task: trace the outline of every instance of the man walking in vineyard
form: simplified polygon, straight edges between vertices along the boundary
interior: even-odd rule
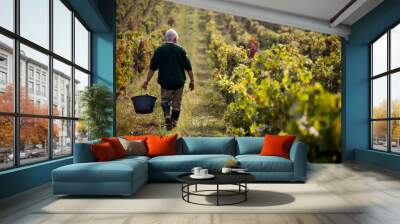
[[[165,34],[166,42],[154,51],[150,64],[150,68],[147,77],[142,86],[146,90],[150,81],[157,70],[158,70],[158,82],[161,88],[161,106],[163,111],[167,130],[170,130],[176,127],[180,113],[181,103],[184,86],[186,79],[185,71],[187,72],[190,79],[189,89],[194,91],[194,80],[191,63],[185,50],[177,44],[178,34],[175,30],[169,29]]]

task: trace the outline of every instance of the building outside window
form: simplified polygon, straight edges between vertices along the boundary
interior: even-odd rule
[[[57,106],[58,100],[58,89],[55,89],[53,93],[53,102],[55,105],[56,106]]]
[[[0,83],[2,86],[6,86],[7,82],[7,76],[6,72],[0,70]]]
[[[41,76],[42,78],[42,83],[46,83],[46,74],[44,73],[43,72]]]
[[[30,94],[34,94],[34,83],[31,81],[29,81],[28,84],[28,93]]]
[[[39,81],[40,81],[40,74],[41,74],[39,69],[36,69],[36,80]]]
[[[41,93],[40,84],[36,84],[36,95],[39,95],[37,96],[41,95]]]
[[[46,86],[42,85],[42,90],[41,88],[42,92],[42,96],[44,96],[45,98],[46,94]]]
[[[371,74],[370,78],[371,106],[371,130],[371,149],[394,153],[400,153],[400,93],[399,89],[400,83],[400,24],[391,28],[370,44],[371,60]]]
[[[29,78],[29,79],[33,80],[34,78],[34,68],[31,66],[29,66],[29,72],[28,70]]]
[[[72,105],[79,102],[79,93],[82,87],[91,84],[85,80],[90,80],[90,32],[82,21],[76,17],[75,12],[61,0],[47,0],[21,0],[18,14],[11,11],[12,17],[21,16],[13,20],[20,21],[16,30],[5,27],[0,21],[0,26],[8,30],[7,32],[0,29],[0,97],[6,97],[8,101],[0,101],[0,121],[2,128],[8,130],[8,134],[0,137],[0,170],[6,169],[72,155],[73,142],[87,139],[85,126],[79,121],[79,113],[74,112]],[[17,64],[20,65],[17,76],[20,84],[19,88],[21,93],[17,99],[12,98],[15,94],[14,69]],[[13,60],[14,54],[18,54],[20,61],[17,63]],[[14,111],[14,103],[21,109],[18,113]],[[1,84],[13,87],[1,90]],[[53,81],[53,89],[49,90],[51,77]],[[17,124],[18,133],[14,134],[13,129]],[[41,133],[32,137],[31,132]],[[79,86],[77,90],[68,87]],[[48,27],[53,24],[52,30]],[[50,105],[52,98],[54,104]],[[14,49],[20,49],[17,53]]]
[[[5,91],[5,90],[7,86],[7,81],[8,77],[7,75],[8,63],[7,56],[3,54],[0,54],[0,91]]]
[[[5,68],[7,68],[7,62],[8,64],[7,56],[3,54],[0,54],[0,67]]]

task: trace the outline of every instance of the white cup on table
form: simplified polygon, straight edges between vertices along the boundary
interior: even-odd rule
[[[207,176],[208,174],[208,169],[201,169],[200,172],[200,176]]]
[[[196,167],[192,168],[191,172],[195,175],[198,176],[202,175],[201,174],[202,167]]]
[[[231,168],[227,167],[223,167],[221,171],[222,173],[227,174],[225,173],[229,173],[233,170]]]

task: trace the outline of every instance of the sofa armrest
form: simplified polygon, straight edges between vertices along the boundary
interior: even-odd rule
[[[76,143],[74,144],[73,163],[78,163],[95,162],[96,160],[91,150],[91,146],[92,144],[96,144],[100,142],[99,140],[94,140],[96,141],[92,141],[80,143]]]
[[[290,159],[293,163],[294,169],[294,180],[297,181],[304,181],[306,180],[307,168],[307,145],[303,142],[296,142],[292,145],[290,153]]]

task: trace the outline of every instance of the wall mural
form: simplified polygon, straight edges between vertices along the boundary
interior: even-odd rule
[[[293,134],[309,144],[309,160],[317,162],[340,162],[341,96],[341,43],[339,37],[244,18],[163,1],[145,0],[118,0],[117,21],[117,134],[168,134],[177,133],[181,136],[262,136],[266,133],[279,134]],[[194,90],[190,91],[188,77],[183,90],[179,118],[173,127],[165,125],[164,109],[161,105],[161,91],[157,79],[157,71],[147,86],[147,91],[142,88],[155,50],[165,42],[165,32],[172,27],[179,35],[177,43],[185,49],[193,70],[195,83]],[[136,114],[130,97],[146,93],[156,96],[157,100],[153,114]],[[163,92],[164,97],[169,94]]]

